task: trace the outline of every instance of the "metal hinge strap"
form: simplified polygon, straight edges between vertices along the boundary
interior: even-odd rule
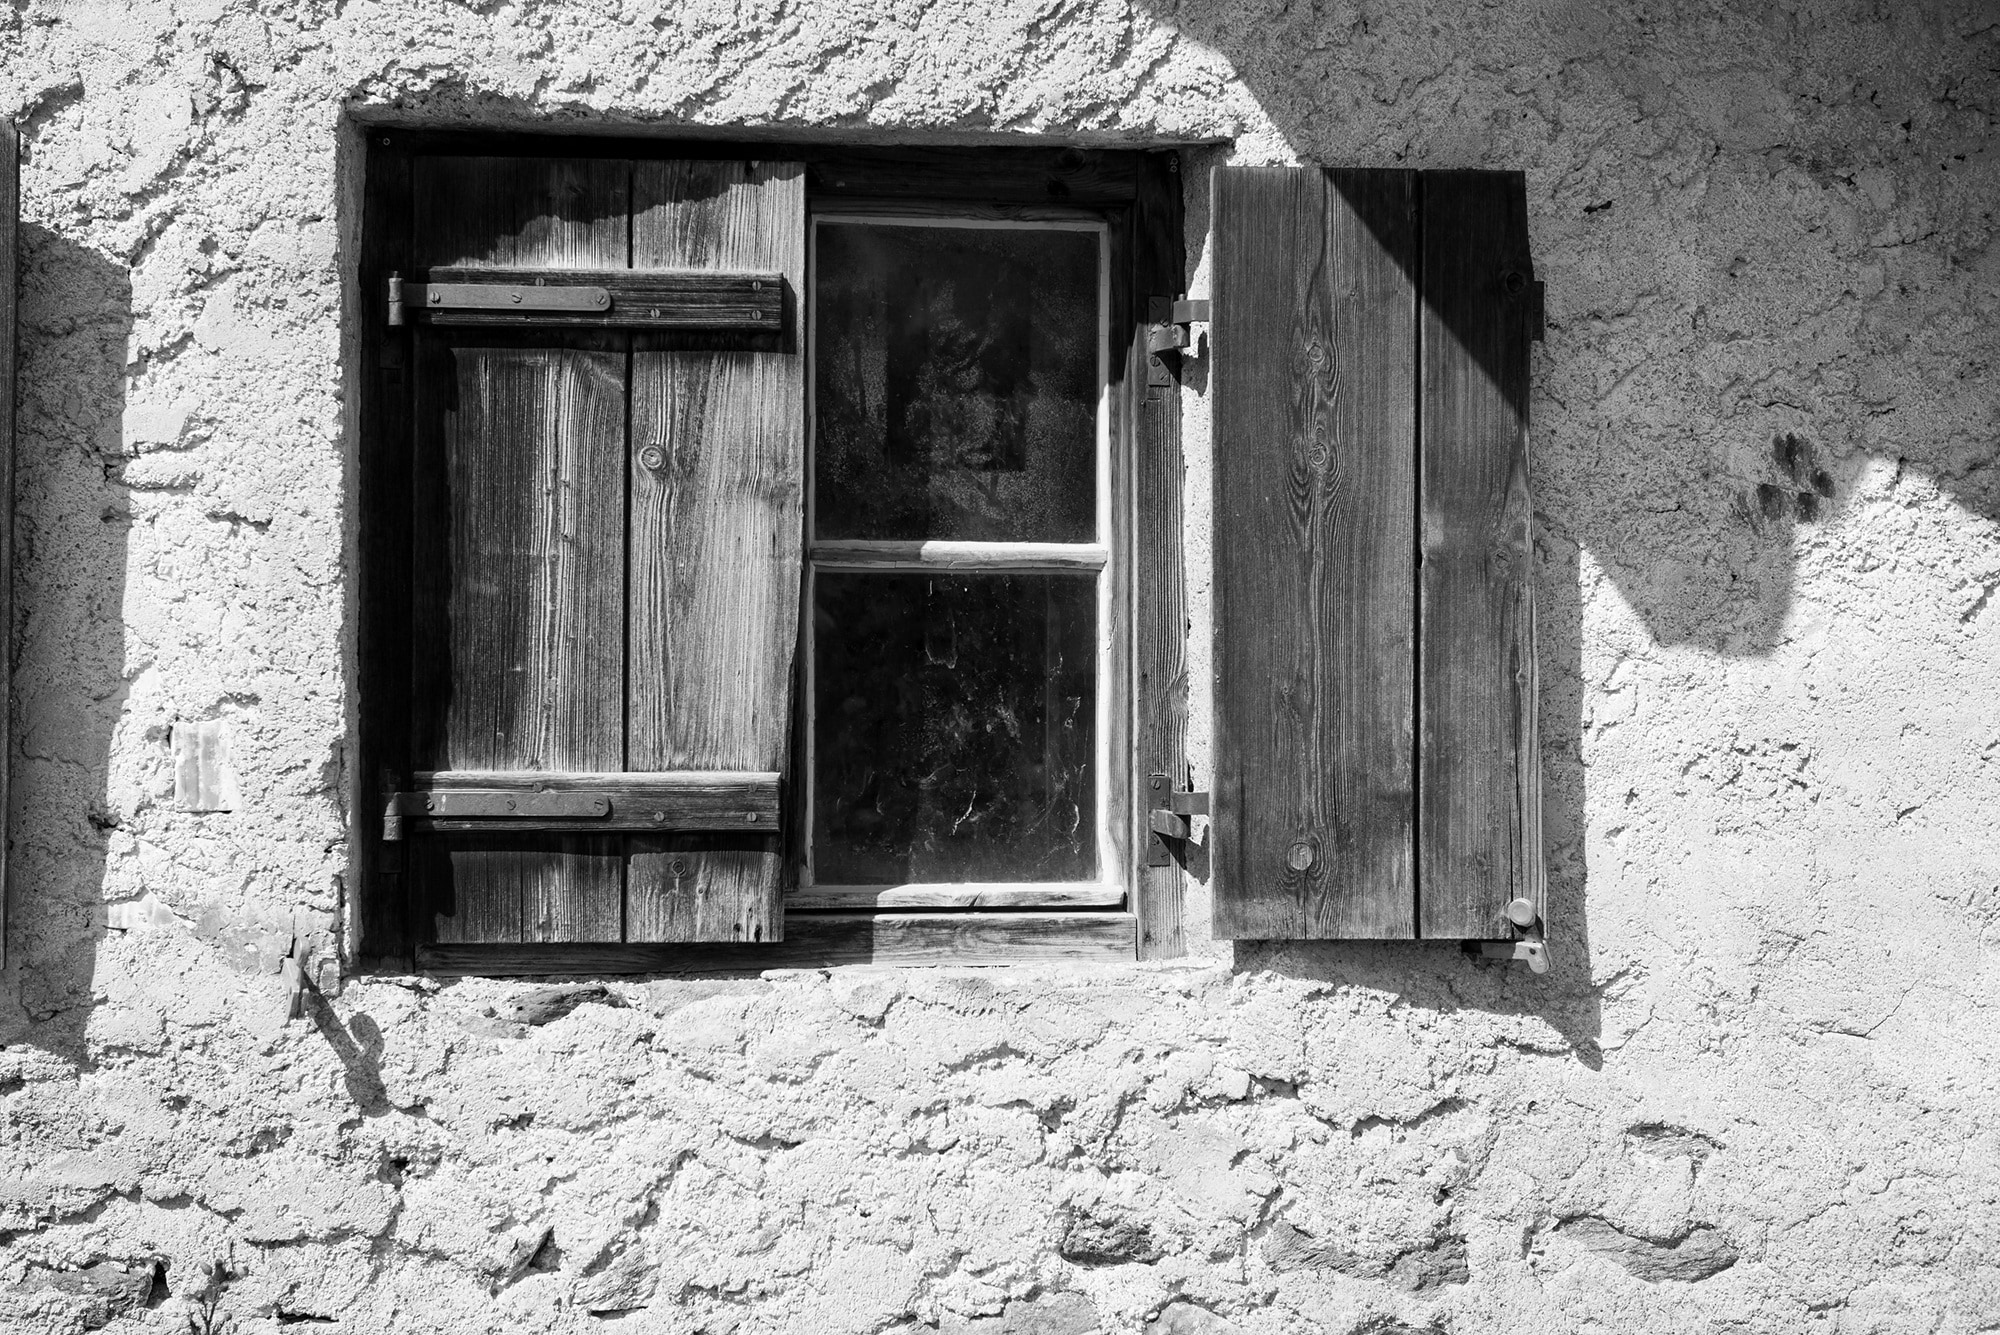
[[[1172,863],[1172,853],[1165,839],[1185,841],[1191,837],[1191,816],[1210,814],[1210,794],[1205,791],[1174,791],[1165,773],[1148,775],[1147,795],[1149,832],[1147,866],[1166,866]]]
[[[1157,296],[1149,299],[1149,323],[1146,336],[1148,355],[1148,387],[1164,387],[1172,383],[1171,373],[1162,357],[1164,353],[1177,351],[1185,355],[1194,355],[1195,339],[1192,324],[1209,322],[1211,302],[1206,299],[1170,298]]]

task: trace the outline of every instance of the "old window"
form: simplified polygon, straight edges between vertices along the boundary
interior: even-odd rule
[[[896,215],[823,211],[813,217],[808,579],[812,602],[805,624],[804,845],[798,905],[1120,904],[1125,894],[1109,814],[1115,804],[1105,748],[1109,716],[1125,698],[1112,657],[1112,602],[1120,571],[1111,546],[1108,227],[1085,213],[995,219],[946,210]]]
[[[1202,303],[1182,303],[1178,160],[1172,153],[818,148],[449,137],[385,132],[369,137],[360,273],[359,708],[356,952],[363,964],[488,973],[751,968],[840,961],[1107,960],[1178,954],[1192,778],[1186,767],[1178,362]],[[1436,937],[1536,952],[1542,896],[1526,428],[1527,345],[1539,322],[1520,178],[1501,173],[1225,168],[1214,177],[1214,928],[1218,937]]]
[[[362,811],[357,925],[363,962],[474,972],[743,967],[826,959],[1123,958],[1178,949],[1177,893],[1180,867],[1133,797],[1154,772],[1185,788],[1180,752],[1178,421],[1159,360],[1145,346],[1147,302],[1174,294],[1182,267],[1172,155],[1033,150],[848,152],[586,143],[375,134],[369,141],[361,293],[395,303],[395,318],[363,321],[361,639]]]

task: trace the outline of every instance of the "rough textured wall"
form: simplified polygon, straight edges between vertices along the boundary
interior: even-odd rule
[[[912,1324],[1000,1332],[1993,1331],[2000,1304],[2000,1165],[1993,1128],[2000,1019],[2000,447],[1995,388],[2000,27],[1987,4],[1548,4],[963,0],[68,4],[29,0],[0,16],[0,104],[25,131],[13,922],[0,1006],[0,1327],[182,1329],[205,1263],[225,1263],[218,1303],[246,1331],[311,1321],[350,1331],[867,1332]],[[1202,949],[1187,965],[1070,975],[1024,970],[637,982],[553,998],[495,982],[355,981],[287,1027],[276,961],[292,943],[332,958],[345,864],[342,291],[351,116],[1229,141],[1189,157],[1190,238],[1203,238],[1208,160],[1523,167],[1551,319],[1534,401],[1556,972],[1477,969],[1445,946]],[[1187,385],[1197,758],[1206,767],[1206,421],[1199,367]],[[173,728],[224,720],[239,796],[197,813],[174,801]]]

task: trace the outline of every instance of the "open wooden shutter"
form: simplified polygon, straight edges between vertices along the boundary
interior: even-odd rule
[[[5,968],[8,916],[9,772],[11,765],[11,652],[13,553],[14,406],[15,397],[18,194],[18,136],[11,123],[0,120],[0,968]]]
[[[801,545],[803,395],[795,303],[803,285],[803,171],[797,164],[421,157],[412,164],[412,273],[396,289],[415,328],[411,775],[385,818],[408,847],[419,938],[445,944],[776,940],[782,935],[779,787],[790,715]]]
[[[1527,313],[1537,293],[1528,264],[1521,179],[1517,174],[1304,168],[1222,169],[1214,180],[1215,646],[1216,675],[1215,935],[1225,938],[1508,938],[1508,902],[1526,895],[1541,909],[1538,772],[1533,740],[1534,688],[1526,452]]]

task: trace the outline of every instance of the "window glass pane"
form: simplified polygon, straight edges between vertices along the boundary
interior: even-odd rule
[[[1096,877],[1094,576],[1036,575],[820,574],[815,577],[813,878],[820,884],[1088,880]]]
[[[818,538],[1001,540],[1086,542],[1095,539],[1096,433],[1099,321],[1097,232],[1052,229],[944,227],[830,222],[817,226],[815,263],[815,507]]]

